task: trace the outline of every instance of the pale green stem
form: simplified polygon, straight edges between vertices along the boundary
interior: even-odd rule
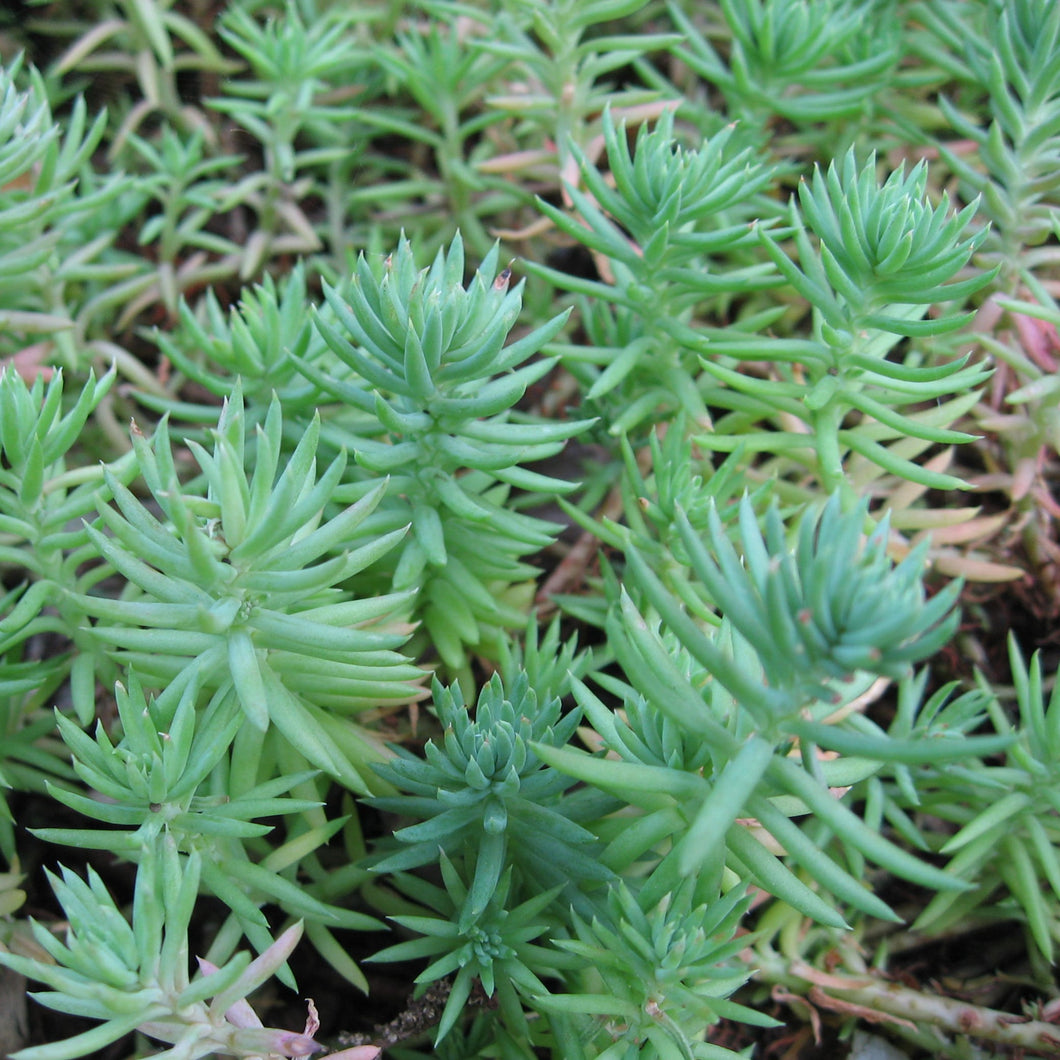
[[[844,473],[838,435],[845,409],[843,405],[833,399],[821,409],[813,413],[811,419],[818,462],[818,473],[824,491],[829,494],[846,486],[846,478]]]
[[[459,117],[454,100],[448,99],[442,101],[442,139],[438,153],[438,162],[457,226],[469,243],[479,249],[483,254],[487,253],[492,243],[490,236],[473,210],[470,190],[464,170],[464,138],[461,132]]]

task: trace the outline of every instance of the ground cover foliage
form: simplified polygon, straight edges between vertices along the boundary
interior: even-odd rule
[[[31,0],[0,15],[0,951],[4,1004],[0,1044],[19,1060],[168,1056],[634,1060],[841,1056],[867,1027],[914,1057],[1060,1056],[1060,712],[1055,625],[1059,616],[1060,8],[1050,0],[484,0],[420,2]]]

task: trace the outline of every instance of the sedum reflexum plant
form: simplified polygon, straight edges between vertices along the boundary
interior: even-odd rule
[[[267,919],[259,907],[268,902],[325,932],[332,927],[373,930],[379,923],[364,915],[323,903],[298,884],[290,871],[329,839],[343,822],[324,822],[317,814],[320,802],[290,796],[292,789],[305,790],[314,773],[287,773],[246,788],[240,759],[248,750],[234,740],[245,719],[236,696],[230,689],[214,695],[204,709],[196,709],[196,686],[190,685],[173,711],[148,702],[133,673],[129,689],[117,685],[115,698],[123,729],[122,739],[113,745],[100,725],[93,740],[68,719],[59,717],[59,731],[72,752],[73,769],[104,801],[68,790],[52,790],[56,800],[108,828],[37,829],[37,837],[82,848],[107,850],[139,863],[151,854],[157,839],[164,836],[180,853],[201,857],[201,887],[220,898],[232,911],[231,919],[262,953],[273,943]],[[286,817],[292,842],[264,850],[250,841],[274,831],[263,819]]]
[[[975,402],[975,389],[989,377],[988,367],[963,357],[927,362],[921,353],[892,356],[902,339],[944,335],[969,321],[960,315],[926,317],[932,303],[964,298],[989,283],[989,273],[948,282],[967,264],[982,235],[964,236],[975,206],[951,216],[947,200],[935,207],[925,200],[926,171],[922,164],[908,174],[898,170],[879,185],[873,158],[859,167],[853,152],[801,184],[790,209],[799,261],[796,266],[766,228],[758,231],[765,249],[783,275],[812,309],[811,337],[771,340],[720,335],[700,342],[704,370],[725,386],[711,392],[710,400],[732,411],[714,424],[714,435],[698,435],[699,444],[727,451],[737,446],[780,454],[811,471],[827,492],[843,485],[847,461],[858,456],[886,472],[937,489],[963,488],[961,480],[916,463],[928,446],[968,442],[972,437],[950,425]],[[760,431],[741,429],[746,421],[747,400],[767,404],[784,427]],[[776,363],[776,378],[754,382],[725,363],[725,357]],[[857,431],[844,425],[851,412],[861,418]]]
[[[357,531],[382,497],[381,486],[330,519],[320,518],[343,472],[345,458],[341,454],[316,478],[317,422],[311,425],[281,470],[282,411],[276,402],[250,442],[238,390],[221,412],[211,454],[195,442],[189,443],[207,484],[201,494],[187,492],[180,483],[165,421],[150,442],[133,428],[138,468],[167,522],[162,522],[129,491],[111,478],[116,508],[104,507],[99,515],[112,538],[91,527],[88,533],[98,549],[138,592],[119,600],[80,593],[76,603],[96,619],[91,637],[120,664],[135,666],[142,678],[164,687],[167,701],[180,696],[188,685],[207,691],[232,689],[247,721],[263,738],[272,728],[311,765],[339,778],[355,790],[366,790],[365,764],[380,754],[371,737],[340,720],[334,709],[350,715],[371,705],[417,699],[420,671],[397,653],[406,636],[398,630],[360,628],[394,616],[408,603],[409,592],[356,601],[339,584],[392,549],[404,535],[404,528],[363,541]]]
[[[802,837],[780,805],[815,813],[843,843],[897,875],[943,891],[962,888],[957,880],[887,841],[828,793],[849,770],[873,772],[872,762],[902,754],[890,741],[844,732],[851,694],[842,692],[844,681],[855,695],[867,688],[867,675],[901,676],[914,662],[931,654],[950,636],[957,617],[950,613],[957,586],[925,602],[915,553],[894,568],[882,550],[885,526],[858,553],[864,510],[841,515],[835,497],[823,512],[803,518],[796,548],[789,551],[777,510],[770,509],[764,538],[746,500],[741,507],[742,565],[715,515],[707,543],[697,539],[686,520],[680,527],[693,569],[727,620],[717,632],[692,620],[634,550],[629,555],[631,575],[676,639],[678,650],[645,621],[626,594],[607,629],[631,685],[604,683],[632,698],[634,690],[651,706],[709,747],[710,766],[686,747],[672,760],[643,761],[638,748],[658,743],[662,734],[644,730],[623,736],[633,718],[650,725],[643,707],[620,723],[584,683],[575,684],[577,698],[606,745],[626,761],[599,760],[568,748],[538,748],[544,761],[651,811],[635,829],[615,841],[628,857],[639,857],[672,836],[681,874],[734,865],[811,917],[839,926],[844,922],[737,820],[752,815],[794,862],[810,870],[820,888],[874,916],[890,916],[881,903],[838,863],[821,864],[816,846]],[[932,748],[938,757],[965,755],[966,742]],[[817,753],[841,748],[851,759],[830,764]],[[987,754],[1000,743],[987,739],[981,747]],[[913,760],[923,751],[909,747]]]
[[[1055,162],[1059,141],[1055,126],[1060,100],[1060,82],[1053,61],[1060,36],[1060,18],[1050,5],[1022,2],[1009,4],[992,3],[983,5],[957,71],[959,81],[984,87],[988,95],[987,122],[974,122],[943,94],[938,103],[954,133],[975,145],[975,158],[965,158],[948,143],[942,147],[943,158],[971,195],[983,196],[982,212],[993,228],[986,238],[990,253],[1000,263],[1007,287],[1022,271],[1031,272],[1056,258],[1046,244],[1053,230],[1056,181]],[[944,7],[929,24],[943,40],[958,30],[952,21],[954,12]]]
[[[526,1042],[530,1035],[523,1002],[549,993],[540,976],[553,976],[559,957],[536,941],[550,930],[552,922],[541,913],[556,897],[553,891],[542,892],[517,905],[511,903],[511,880],[508,872],[497,884],[485,906],[471,922],[463,917],[470,899],[465,876],[460,874],[443,852],[439,857],[443,887],[437,887],[417,878],[397,879],[398,886],[424,906],[429,915],[394,915],[393,921],[421,937],[382,950],[374,960],[432,959],[416,981],[424,985],[453,974],[452,984],[437,1026],[436,1041],[442,1041],[454,1025],[477,983],[488,998],[496,997],[503,1023],[516,1042]]]
[[[53,2],[44,21],[2,22],[0,54],[62,55],[43,75],[17,60],[0,72],[0,288],[0,986],[43,983],[39,1001],[79,1024],[0,1025],[0,1051],[22,1059],[341,1055],[362,1060],[706,1060],[835,1046],[864,1022],[929,1056],[974,1060],[988,1050],[1056,1055],[1055,948],[1060,937],[1055,667],[1044,637],[1060,609],[1055,402],[1057,367],[1056,11],[1048,0],[916,4],[566,0],[340,5],[225,0],[216,11],[159,0]]]
[[[585,802],[565,795],[573,782],[542,763],[530,748],[532,741],[544,741],[550,746],[564,746],[579,721],[577,711],[560,718],[560,701],[554,697],[540,702],[522,674],[508,693],[497,674],[482,691],[472,721],[456,686],[448,689],[435,685],[434,704],[444,735],[442,747],[427,743],[424,762],[406,752],[376,770],[405,794],[373,801],[379,808],[422,819],[423,823],[400,829],[393,836],[403,847],[375,865],[376,872],[403,870],[436,861],[440,854],[457,856],[475,872],[459,915],[462,928],[479,919],[507,866],[517,868],[521,885],[538,892],[566,886],[568,901],[580,882],[606,878],[608,874],[592,857],[594,836],[577,823]]]
[[[674,327],[723,296],[750,291],[770,282],[771,269],[763,262],[740,267],[739,252],[755,237],[747,224],[766,203],[758,195],[772,175],[749,148],[740,146],[730,126],[696,148],[686,148],[676,141],[673,111],[664,112],[654,129],[642,125],[631,156],[624,129],[605,111],[602,129],[609,167],[606,176],[579,151],[574,153],[585,189],[566,184],[572,214],[542,202],[539,206],[563,233],[605,258],[613,279],[606,283],[565,276],[552,269],[534,269],[561,287],[594,299],[582,304],[582,317],[590,342],[555,347],[594,403],[604,411],[610,433],[635,430],[653,417],[683,410],[691,420],[706,425],[710,419],[700,387],[700,369],[695,352],[684,347]]]
[[[1003,762],[961,772],[928,769],[917,779],[915,811],[929,821],[934,817],[956,827],[956,832],[931,828],[930,841],[951,859],[952,872],[976,885],[964,895],[935,896],[918,918],[918,927],[935,928],[984,910],[989,902],[1004,902],[1007,913],[1023,921],[1037,951],[1051,965],[1060,930],[1050,905],[1060,883],[1055,787],[1053,783],[1060,718],[1060,695],[1055,686],[1046,699],[1040,654],[1036,654],[1027,666],[1013,640],[1009,642],[1017,713],[1015,723],[1005,713],[994,690],[982,687],[990,719],[1000,734],[1012,738]]]
[[[38,341],[52,346],[51,359],[70,368],[86,364],[83,344],[102,343],[102,336],[91,327],[92,304],[108,288],[127,277],[130,266],[117,260],[111,249],[118,232],[106,224],[120,195],[138,206],[141,193],[139,182],[122,174],[97,175],[88,163],[104,135],[105,117],[101,113],[91,120],[84,99],[77,99],[64,128],[54,118],[43,78],[33,69],[22,79],[22,63],[17,61],[0,71],[0,275],[5,283],[0,301],[0,356],[15,356]],[[111,357],[120,356],[124,367],[131,368],[136,363],[112,342]],[[20,88],[19,80],[28,80],[28,87]]]
[[[244,415],[256,423],[264,418],[276,397],[284,413],[285,449],[308,428],[321,401],[321,392],[299,372],[302,363],[314,363],[326,354],[326,345],[306,315],[307,289],[305,269],[299,265],[277,285],[269,276],[261,285],[245,290],[238,304],[226,313],[211,290],[194,308],[183,300],[178,311],[178,325],[171,332],[159,331],[154,335],[160,350],[185,381],[203,388],[214,402],[225,399],[232,390],[233,379],[238,378],[244,402]],[[217,417],[216,405],[205,402],[195,405],[144,392],[139,399],[150,408],[169,412],[182,420],[214,425]]]
[[[19,569],[24,583],[6,597],[0,617],[0,652],[19,650],[34,636],[56,632],[79,650],[50,662],[70,674],[72,698],[83,722],[93,717],[95,664],[85,621],[86,612],[75,600],[112,571],[90,544],[90,531],[77,523],[94,511],[107,480],[119,486],[133,469],[130,459],[121,458],[109,467],[70,467],[69,453],[81,436],[89,419],[115,381],[113,371],[98,381],[90,376],[73,403],[64,397],[64,378],[58,371],[47,384],[39,374],[29,387],[15,369],[0,368],[0,449],[5,467],[0,472],[0,560]]]
[[[241,254],[240,273],[244,278],[255,275],[272,254],[311,254],[321,249],[324,240],[298,202],[317,190],[316,175],[328,165],[338,163],[349,152],[344,142],[357,108],[338,101],[352,73],[361,67],[359,47],[353,38],[351,17],[333,10],[325,17],[304,17],[297,4],[287,4],[282,14],[263,23],[242,5],[229,8],[217,23],[217,35],[248,64],[248,71],[224,83],[224,95],[208,100],[209,108],[227,116],[254,138],[264,157],[261,171],[247,176],[236,185],[240,203],[255,214],[257,223]]]
[[[751,0],[745,3],[719,0],[731,49],[724,59],[694,22],[695,12],[671,3],[671,12],[686,41],[678,51],[682,60],[724,95],[730,117],[748,120],[761,140],[763,131],[783,120],[794,124],[806,132],[806,141],[815,145],[822,132],[812,129],[818,122],[845,143],[872,114],[873,97],[889,83],[901,53],[894,20],[870,0],[833,0],[811,5],[792,0]]]
[[[569,483],[523,466],[555,455],[588,421],[545,423],[522,417],[513,409],[527,390],[553,367],[551,360],[529,360],[564,324],[562,314],[505,346],[519,313],[522,284],[509,291],[511,269],[499,267],[499,248],[495,247],[465,289],[463,245],[458,236],[447,253],[440,250],[428,271],[418,271],[407,240],[375,271],[362,256],[347,290],[325,290],[336,324],[319,315],[316,323],[333,353],[356,374],[352,379],[336,379],[306,365],[306,373],[330,394],[375,419],[374,437],[351,433],[346,440],[363,472],[333,495],[346,500],[386,491],[375,517],[366,524],[372,531],[393,533],[401,526],[412,525],[393,567],[393,588],[399,592],[419,588],[413,607],[446,668],[466,674],[468,646],[495,654],[502,630],[524,625],[528,585],[535,572],[523,557],[552,543],[558,527],[506,505],[513,488],[548,497],[575,488]]]
[[[606,909],[587,922],[574,915],[575,938],[558,942],[561,950],[578,956],[587,970],[585,989],[580,995],[542,998],[544,1010],[603,1021],[603,1034],[613,1041],[597,1055],[612,1060],[642,1057],[692,1056],[698,1060],[719,1060],[736,1055],[732,1051],[700,1041],[704,1029],[724,1017],[768,1027],[773,1021],[728,999],[745,974],[732,957],[747,943],[735,933],[749,900],[737,886],[723,896],[712,895],[697,905],[696,884],[687,880],[658,900],[650,879],[636,897],[623,883],[610,889]]]
[[[66,1041],[61,1049],[45,1047],[24,1052],[27,1058],[82,1056],[97,1052],[133,1030],[172,1046],[172,1054],[195,1058],[222,1055],[242,1057],[307,1057],[320,1050],[309,1022],[304,1033],[264,1027],[245,998],[281,967],[300,939],[301,925],[294,925],[256,960],[241,952],[220,967],[200,959],[200,974],[193,979],[188,975],[189,929],[195,905],[202,860],[197,853],[185,858],[161,837],[145,845],[145,855],[137,874],[132,920],[128,922],[96,873],[89,870],[87,882],[68,870],[50,881],[71,926],[62,942],[40,924],[34,924],[34,937],[49,960],[36,960],[0,952],[0,964],[45,982],[51,989],[36,998],[57,1011],[103,1020],[98,1026]],[[362,1050],[355,1060],[372,1060],[377,1050]]]
[[[636,84],[618,85],[620,69],[655,49],[670,46],[678,38],[654,33],[642,22],[637,32],[608,35],[607,29],[615,20],[637,18],[646,6],[645,0],[520,0],[497,14],[492,38],[482,42],[481,50],[509,59],[512,69],[506,84],[488,98],[491,105],[518,121],[516,133],[534,130],[538,135],[526,154],[510,161],[538,166],[551,163],[563,178],[569,175],[574,149],[586,147],[591,134],[596,131],[595,119],[609,104],[634,114],[658,105],[657,93]]]

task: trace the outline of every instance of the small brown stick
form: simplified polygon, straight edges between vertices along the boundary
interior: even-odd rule
[[[584,531],[539,589],[536,599],[539,614],[545,609],[554,608],[551,599],[552,595],[562,591],[568,586],[577,583],[591,562],[599,543],[594,534],[589,531]]]

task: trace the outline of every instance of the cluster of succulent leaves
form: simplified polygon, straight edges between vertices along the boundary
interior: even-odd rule
[[[944,0],[938,3],[586,0],[334,4],[229,0],[215,25],[162,0],[113,0],[0,29],[0,865],[0,965],[46,985],[36,999],[91,1028],[17,1053],[24,1060],[88,1056],[136,1031],[171,1056],[305,1056],[319,1049],[312,1011],[304,1033],[264,1027],[246,997],[270,980],[301,988],[289,959],[302,937],[345,990],[368,991],[375,962],[415,962],[412,1007],[442,998],[392,1056],[663,1060],[735,1056],[711,1037],[717,1021],[771,1027],[756,967],[828,968],[862,936],[887,937],[900,918],[876,883],[893,877],[922,889],[913,928],[927,934],[1001,918],[1025,929],[1033,981],[1046,994],[1060,931],[1060,694],[1012,640],[1013,695],[986,678],[937,684],[931,672],[957,633],[962,582],[1048,575],[1060,558],[1050,480],[1057,470],[1060,9],[1048,0]],[[66,928],[24,918],[20,855],[44,848]],[[1008,501],[990,520],[945,498],[975,485]],[[384,1035],[369,1032],[344,1055],[368,1060]],[[21,814],[43,804],[56,816],[27,834]],[[939,1040],[938,1055],[967,1056],[966,1042]],[[384,832],[366,845],[361,818]]]

